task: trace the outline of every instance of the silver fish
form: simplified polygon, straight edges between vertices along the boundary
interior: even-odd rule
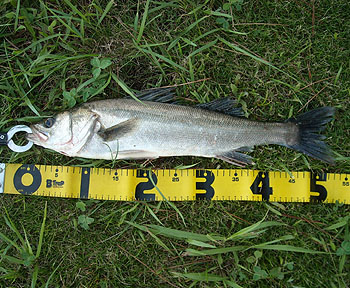
[[[130,99],[114,99],[97,101],[83,104],[78,108],[61,113],[40,123],[32,125],[33,133],[27,136],[28,140],[32,141],[36,144],[71,157],[79,157],[95,159],[154,159],[159,157],[176,156],[197,156],[221,159],[230,163],[242,166],[253,163],[250,156],[240,152],[250,152],[255,145],[276,144],[286,146],[328,163],[334,163],[332,152],[323,141],[325,137],[318,133],[325,128],[325,124],[332,120],[334,113],[334,108],[330,107],[319,108],[305,113],[294,119],[290,119],[284,122],[264,122],[252,121],[242,117],[242,109],[231,106],[236,101],[225,98],[193,107],[184,106],[168,103],[173,95],[170,89],[160,89],[146,92],[139,96],[140,102]]]

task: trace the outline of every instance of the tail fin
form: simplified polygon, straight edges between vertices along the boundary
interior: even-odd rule
[[[297,144],[289,146],[291,148],[299,151],[308,155],[312,157],[323,161],[330,164],[334,164],[333,152],[331,150],[323,141],[326,137],[318,133],[325,129],[325,125],[333,119],[335,108],[331,107],[323,107],[321,108],[315,109],[307,112],[299,116],[295,119],[289,119],[288,121],[292,122],[297,124],[299,128],[299,140]]]

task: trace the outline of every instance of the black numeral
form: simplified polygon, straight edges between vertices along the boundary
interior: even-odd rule
[[[326,200],[327,196],[327,191],[325,187],[316,183],[316,181],[326,181],[327,179],[327,175],[328,174],[324,173],[319,175],[317,174],[311,174],[310,191],[319,193],[320,194],[316,196],[312,195],[311,194],[310,201],[318,202],[322,202]]]
[[[215,178],[214,174],[210,171],[206,170],[196,170],[196,178],[204,178],[207,180],[204,182],[196,182],[196,189],[199,190],[204,190],[207,192],[205,193],[196,193],[196,200],[203,200],[203,199],[207,200],[211,200],[214,196],[215,192],[211,184],[214,182]]]
[[[268,201],[270,196],[271,194],[272,196],[272,189],[269,185],[269,177],[268,172],[259,172],[253,183],[250,187],[251,190],[253,194],[262,195],[262,199]],[[261,185],[261,186],[258,185],[262,184]]]
[[[137,178],[147,178],[148,180],[149,181],[140,183],[136,186],[135,195],[135,199],[145,201],[155,201],[155,193],[145,194],[144,191],[153,189],[157,183],[157,179],[156,175],[152,172],[151,171],[152,177],[152,182],[149,177],[149,171],[143,170],[137,170]],[[152,183],[153,180],[154,184]]]

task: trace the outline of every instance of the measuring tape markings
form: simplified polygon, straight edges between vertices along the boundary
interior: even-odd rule
[[[285,172],[265,172],[253,170],[230,170],[208,169],[174,170],[170,169],[156,170],[151,171],[152,182],[149,170],[133,170],[94,168],[86,168],[57,166],[18,164],[6,164],[4,182],[0,189],[4,187],[4,193],[75,198],[131,201],[136,200],[146,200],[157,201],[163,199],[154,187],[154,183],[167,199],[174,201],[180,200],[232,200],[298,202],[333,202],[337,201],[345,203],[350,203],[350,182],[347,174],[325,173],[318,175],[307,172],[292,172],[293,178]],[[29,173],[32,177],[31,181],[27,179]],[[0,185],[2,175],[0,169]]]

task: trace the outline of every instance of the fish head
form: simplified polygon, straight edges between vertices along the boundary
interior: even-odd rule
[[[69,112],[64,112],[53,117],[48,118],[38,123],[31,125],[32,133],[27,135],[27,139],[33,142],[37,145],[44,146],[42,147],[50,148],[54,147],[58,145],[60,146],[65,143],[69,142],[72,137],[71,124],[71,116]]]
[[[85,109],[80,109],[80,108],[73,111],[66,111],[55,116],[46,119],[36,124],[31,125],[32,133],[27,134],[27,139],[35,144],[58,152],[68,156],[76,156],[77,154],[96,130],[96,124],[98,116],[94,113]]]

